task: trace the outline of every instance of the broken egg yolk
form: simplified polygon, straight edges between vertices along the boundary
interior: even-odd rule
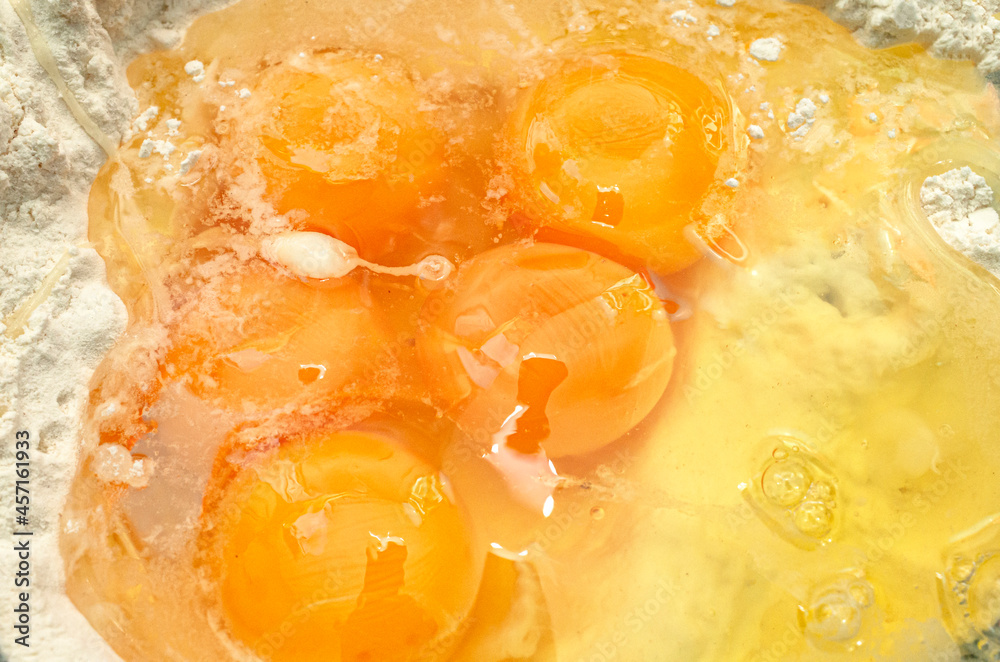
[[[508,245],[481,254],[461,267],[453,288],[436,293],[426,303],[422,314],[430,329],[417,341],[437,394],[449,405],[464,407],[463,425],[505,436],[506,442],[525,452],[535,452],[540,444],[549,457],[588,453],[620,437],[646,416],[661,397],[669,381],[676,352],[668,316],[649,284],[639,274],[596,254],[572,247],[541,243],[529,245]]]
[[[338,53],[324,53],[294,58],[266,69],[257,82],[235,136],[234,154],[246,150],[256,158],[244,167],[260,167],[269,197],[277,213],[300,219],[307,229],[326,232],[354,247],[367,260],[385,255],[398,241],[409,241],[419,221],[419,200],[435,193],[442,157],[431,125],[421,120],[418,95],[410,79],[384,60],[370,61]]]
[[[351,383],[375,381],[367,359],[373,356],[385,333],[375,314],[363,303],[361,287],[350,278],[327,282],[305,282],[289,277],[268,266],[259,263],[238,276],[226,277],[200,292],[178,326],[177,337],[166,358],[167,377],[184,379],[195,394],[231,410],[277,409],[306,398],[341,394]]]
[[[367,431],[340,431],[283,441],[277,451],[243,468],[228,480],[220,500],[206,507],[211,527],[208,565],[219,577],[224,611],[237,638],[265,659],[302,661],[387,662],[426,658],[433,648],[448,649],[443,639],[454,633],[471,608],[481,576],[483,559],[473,551],[468,521],[438,471],[388,437]]]
[[[700,254],[684,231],[689,225],[706,239],[720,230],[699,209],[716,181],[720,157],[728,145],[723,133],[728,121],[723,103],[701,79],[672,64],[641,55],[619,53],[581,57],[565,64],[559,72],[541,81],[525,96],[510,128],[514,163],[521,190],[518,202],[532,221],[578,237],[583,246],[592,246],[595,240],[647,261],[651,268],[662,273],[675,272],[695,262]]]

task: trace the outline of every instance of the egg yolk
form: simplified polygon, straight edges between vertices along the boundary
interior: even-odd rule
[[[1000,308],[995,279],[949,252],[920,206],[921,181],[945,167],[973,166],[997,186],[1000,106],[974,64],[937,61],[920,45],[871,52],[817,9],[781,0],[660,2],[549,2],[445,3],[234,0],[229,8],[197,18],[176,50],[142,55],[127,71],[141,111],[93,185],[90,236],[130,313],[128,332],[100,364],[78,433],[81,452],[58,525],[67,596],[122,660],[277,660],[283,662],[516,662],[989,659],[1000,662],[1000,499],[997,390]],[[17,307],[4,333],[22,343],[46,333],[69,349],[99,350],[102,324],[63,329],[83,305],[103,308],[99,269],[68,252],[31,293],[3,292]],[[76,149],[46,148],[25,116],[22,141],[43,171],[59,171]],[[69,302],[47,299],[67,265],[85,280]],[[72,430],[49,424],[29,450],[41,454]],[[38,401],[69,408],[78,389],[65,385]],[[83,170],[39,196],[71,199]],[[683,310],[669,316],[656,293],[667,288],[683,299]]]
[[[365,259],[376,259],[406,242],[415,242],[414,232],[420,221],[420,200],[436,193],[442,156],[440,142],[418,110],[419,98],[410,79],[387,62],[364,60],[334,52],[294,58],[264,71],[250,96],[241,128],[237,129],[235,151],[248,148],[265,179],[268,197],[279,214],[300,215],[306,228],[326,232],[355,247]]]
[[[595,239],[648,262],[651,268],[664,273],[675,272],[695,262],[701,254],[684,233],[689,224],[707,240],[722,230],[699,211],[716,178],[717,166],[727,144],[723,132],[728,120],[724,104],[703,81],[677,66],[645,56],[620,53],[579,58],[564,65],[559,72],[543,80],[526,95],[510,126],[514,164],[521,189],[517,203],[535,224],[548,226],[576,236],[589,247]]]
[[[437,394],[449,405],[463,406],[463,423],[495,433],[507,430],[506,442],[524,452],[534,452],[540,445],[550,457],[588,453],[622,436],[650,412],[669,383],[675,352],[668,316],[647,282],[629,269],[593,253],[572,247],[542,244],[508,245],[483,253],[462,266],[452,288],[434,293],[421,312],[428,329],[417,342]]]
[[[229,480],[219,501],[205,504],[210,522],[209,565],[220,577],[221,600],[233,635],[266,659],[335,662],[386,662],[443,657],[453,636],[473,604],[484,562],[473,550],[467,519],[436,470],[388,437],[367,431],[343,431],[307,436],[284,442],[276,452],[244,469]]]
[[[176,338],[166,358],[167,377],[184,379],[196,395],[236,411],[279,408],[317,396],[342,394],[351,384],[377,386],[375,365],[367,359],[374,356],[386,333],[376,315],[364,304],[360,285],[348,278],[326,282],[304,282],[284,275],[266,265],[258,264],[238,276],[225,277],[202,292],[179,324]]]

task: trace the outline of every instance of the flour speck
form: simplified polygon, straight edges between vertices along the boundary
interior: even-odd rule
[[[759,60],[770,62],[775,62],[779,60],[783,47],[782,43],[778,38],[766,38],[758,39],[751,43],[749,50],[750,55]]]
[[[205,71],[204,64],[198,60],[193,60],[185,64],[184,71],[196,82],[202,82],[205,77]]]

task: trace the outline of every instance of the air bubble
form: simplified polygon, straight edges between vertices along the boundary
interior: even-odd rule
[[[972,625],[979,631],[995,641],[1000,642],[1000,556],[994,556],[986,561],[976,570],[974,575],[969,582],[968,601]]]
[[[794,512],[794,522],[799,531],[813,538],[822,538],[829,534],[833,525],[833,515],[831,510],[821,502],[810,501],[801,504]]]
[[[874,601],[874,592],[870,584],[866,582],[858,582],[851,585],[849,589],[849,593],[856,604],[862,607],[869,607]]]
[[[947,561],[945,571],[939,574],[939,595],[951,636],[966,648],[979,651],[983,659],[1000,660],[1000,515],[994,515],[967,532],[963,537],[951,543],[944,551],[944,557]]]
[[[975,563],[970,559],[959,556],[953,558],[950,566],[948,570],[948,574],[951,579],[957,582],[967,582],[973,574],[975,570]]]
[[[810,486],[812,479],[808,469],[800,463],[791,462],[774,464],[765,471],[762,480],[762,488],[766,497],[774,503],[786,507],[796,505],[804,499]]]
[[[858,634],[861,624],[861,610],[850,597],[839,592],[835,592],[822,597],[812,605],[807,618],[807,630],[811,635],[832,641],[846,641]]]
[[[836,495],[836,489],[834,485],[827,481],[821,480],[815,482],[811,489],[811,497],[816,500],[829,503],[835,501]]]
[[[800,614],[801,624],[807,635],[818,644],[856,644],[864,623],[865,611],[876,603],[874,589],[859,570],[848,570],[825,582],[814,590],[807,606],[800,606]]]
[[[813,549],[827,542],[837,523],[838,490],[836,478],[831,469],[811,451],[808,445],[789,434],[782,433],[767,438],[771,458],[753,479],[744,484],[752,489],[741,488],[757,513],[774,532],[800,548]]]

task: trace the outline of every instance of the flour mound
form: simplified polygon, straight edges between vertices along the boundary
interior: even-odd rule
[[[804,4],[809,4],[823,9],[835,20],[853,31],[857,39],[869,47],[878,48],[905,42],[917,42],[926,46],[934,56],[952,59],[968,59],[977,63],[981,71],[996,82],[1000,73],[1000,21],[993,16],[1000,11],[1000,0],[805,0]]]
[[[993,207],[994,193],[986,180],[968,167],[950,170],[944,174],[927,178],[921,188],[920,197],[923,211],[945,241],[953,247],[981,264],[996,275],[1000,276],[1000,216]]]

